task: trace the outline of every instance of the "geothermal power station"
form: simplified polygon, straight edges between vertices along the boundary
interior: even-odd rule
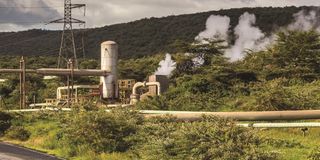
[[[145,98],[148,96],[154,96],[159,95],[167,90],[169,85],[167,76],[163,75],[151,75],[148,82],[137,82],[133,79],[125,79],[119,80],[117,75],[118,55],[118,46],[116,42],[110,41],[106,41],[101,44],[101,70],[91,69],[74,69],[72,66],[72,61],[70,60],[71,67],[68,69],[44,68],[38,69],[26,69],[23,57],[20,62],[21,64],[21,69],[0,69],[0,73],[20,74],[20,85],[21,105],[21,109],[27,108],[24,98],[26,94],[25,86],[25,77],[29,74],[39,74],[45,76],[57,76],[66,77],[69,79],[73,79],[74,77],[87,76],[100,76],[100,84],[92,85],[84,85],[78,84],[76,85],[71,82],[64,86],[57,88],[56,93],[56,99],[46,99],[46,103],[36,103],[30,104],[30,107],[68,107],[85,102],[95,97],[103,102],[101,106],[127,105],[136,103],[141,99]],[[142,87],[147,87],[148,92],[141,94],[137,91]],[[82,90],[81,94],[78,93]]]

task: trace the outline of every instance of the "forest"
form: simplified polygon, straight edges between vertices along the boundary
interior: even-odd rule
[[[191,43],[201,30],[202,32],[205,28],[205,22],[210,15],[224,15],[229,16],[231,20],[230,24],[232,29],[237,25],[239,16],[245,12],[255,14],[257,19],[257,25],[265,34],[270,34],[280,28],[289,24],[293,21],[293,14],[303,10],[310,10],[315,7],[294,7],[276,8],[267,7],[263,8],[246,8],[223,10],[192,14],[154,18],[147,18],[128,23],[111,25],[100,28],[95,28],[75,31],[78,57],[98,58],[100,53],[100,45],[102,41],[113,40],[120,44],[120,57],[125,59],[141,57],[145,55],[156,54],[160,52],[175,52],[172,44],[179,40]],[[0,55],[16,55],[53,56],[57,56],[59,51],[61,31],[53,31],[34,29],[29,31],[0,33]],[[82,44],[82,37],[84,37],[84,47]],[[234,36],[232,32],[230,37]]]

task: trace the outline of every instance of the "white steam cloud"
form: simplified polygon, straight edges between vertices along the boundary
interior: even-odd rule
[[[196,40],[201,40],[211,38],[223,39],[227,39],[228,37],[228,33],[230,26],[230,18],[226,16],[220,16],[212,15],[207,19],[206,24],[206,30],[200,33],[196,38]]]
[[[160,66],[155,73],[155,75],[161,75],[170,76],[172,72],[172,71],[176,69],[176,62],[173,61],[171,55],[167,53],[165,59],[161,61],[160,62],[159,64]]]
[[[234,45],[229,48],[225,50],[225,56],[229,58],[232,61],[240,60],[245,56],[246,52],[244,51],[248,50],[258,50],[262,49],[267,46],[271,42],[273,38],[269,38],[265,36],[265,35],[259,28],[254,26],[256,22],[256,16],[247,12],[240,16],[238,25],[235,27],[234,32],[236,36],[236,40]],[[221,39],[228,41],[228,36],[230,25],[230,18],[226,16],[217,16],[213,15],[208,18],[206,25],[206,30],[200,33],[196,38],[196,40],[200,40],[216,38]]]
[[[234,29],[234,33],[236,37],[235,43],[225,50],[224,56],[230,58],[230,61],[235,61],[243,59],[246,55],[246,50],[258,51],[264,49],[271,44],[276,40],[276,36],[272,35],[268,37],[257,27],[255,26],[256,22],[256,18],[254,14],[250,14],[246,12],[240,16],[238,24]],[[195,39],[203,43],[207,43],[206,39],[216,39],[225,40],[228,45],[228,35],[230,31],[230,18],[226,16],[211,15],[206,22],[206,29],[199,34]],[[294,22],[286,27],[287,29],[292,30],[297,30],[306,31],[314,29],[320,32],[320,18],[318,12],[313,10],[309,11],[303,10],[293,15],[294,19]],[[193,59],[195,64],[201,64],[202,60],[200,56]]]
[[[269,38],[266,38],[265,34],[257,27],[254,26],[256,22],[256,18],[255,15],[247,13],[247,12],[240,16],[239,20],[239,24],[235,27],[234,32],[237,38],[234,45],[230,48],[226,50],[225,55],[226,57],[230,58],[231,61],[235,61],[240,60],[244,57],[246,53],[245,51],[249,49],[252,50],[257,50],[262,49],[267,45],[270,43]]]
[[[294,17],[295,21],[291,24],[288,27],[289,30],[296,30],[307,31],[312,29],[316,29],[316,30],[320,31],[319,22],[319,18],[317,17],[317,13],[315,11],[311,11],[307,12],[303,10],[299,12],[295,14],[294,13]]]

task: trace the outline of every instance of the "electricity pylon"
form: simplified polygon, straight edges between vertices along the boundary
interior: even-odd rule
[[[72,5],[71,0],[64,0],[64,18],[59,19],[49,22],[50,23],[62,23],[64,24],[63,31],[61,39],[60,51],[59,52],[58,64],[57,68],[63,68],[67,67],[68,69],[68,61],[71,59],[73,61],[75,69],[76,68],[78,68],[78,62],[77,57],[76,48],[72,24],[85,24],[85,21],[80,20],[78,19],[72,18],[72,9],[85,7],[87,5],[83,4],[73,4]]]

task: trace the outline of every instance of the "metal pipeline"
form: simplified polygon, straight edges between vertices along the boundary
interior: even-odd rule
[[[75,76],[105,76],[109,75],[110,72],[105,70],[99,70],[89,69],[91,70],[85,69],[86,70],[77,69],[71,70],[73,69],[55,69],[47,68],[49,69],[43,68],[45,69],[37,69],[36,72],[38,74],[45,75],[62,76],[67,76],[73,74]]]
[[[19,69],[0,69],[0,73],[14,73],[18,74],[23,72],[23,70]],[[36,70],[30,69],[26,69],[25,72],[28,73],[36,73]]]
[[[194,112],[172,111],[149,111],[141,112],[147,114],[146,117],[154,117],[166,115],[171,115],[177,118],[177,120],[184,121],[196,121],[201,119],[203,115],[220,117],[233,119],[239,121],[263,121],[284,120],[295,120],[316,119],[320,119],[320,110],[302,110],[298,111],[274,111],[252,112]]]
[[[201,120],[202,116],[204,115],[211,116],[215,116],[219,117],[228,118],[240,121],[263,121],[286,120],[299,120],[316,119],[320,119],[320,110],[308,110],[286,111],[275,111],[253,112],[198,112],[176,111],[161,111],[145,110],[141,110],[138,112],[142,114],[147,118],[156,117],[168,115],[171,115],[177,118],[177,120],[182,121],[194,121]],[[10,112],[27,112],[38,111],[40,110],[34,109],[30,109],[28,110],[10,110]],[[46,108],[50,110],[52,108]],[[109,111],[111,110],[107,110],[105,111]]]
[[[132,105],[137,103],[139,101],[140,97],[139,93],[138,95],[137,92],[138,88],[142,87],[151,86],[157,86],[157,95],[160,95],[161,93],[161,87],[159,82],[138,82],[133,86],[132,95],[130,97],[131,101],[130,99],[130,104]]]
[[[255,123],[247,124],[239,123],[236,125],[242,127],[255,128],[318,128],[320,127],[320,123],[318,122],[305,122],[303,123]]]
[[[72,69],[61,69],[47,68],[43,68],[41,69],[26,69],[25,72],[28,73],[33,73],[43,75],[62,76],[67,76],[72,74],[75,76],[105,76],[109,75],[110,72],[105,70],[96,70],[92,69],[88,70],[88,69],[83,70],[79,69],[74,69],[72,72]],[[18,73],[24,72],[20,69],[0,69],[0,73],[15,73],[20,74]]]

